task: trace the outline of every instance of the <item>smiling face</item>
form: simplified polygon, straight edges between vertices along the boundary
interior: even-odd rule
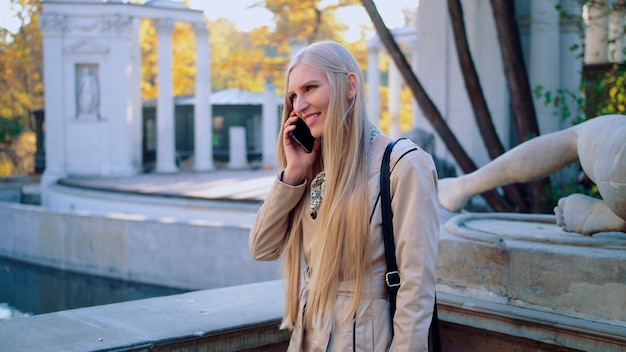
[[[317,138],[322,136],[327,115],[330,97],[330,88],[328,80],[323,71],[304,63],[299,63],[292,68],[289,74],[287,93],[292,103],[293,108],[298,116],[307,123],[313,136]]]

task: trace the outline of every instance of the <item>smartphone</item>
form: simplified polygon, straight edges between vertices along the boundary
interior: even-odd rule
[[[313,149],[315,139],[312,135],[308,126],[302,119],[298,118],[296,122],[292,125],[296,125],[296,129],[290,132],[291,138],[299,144],[307,153],[311,153]]]

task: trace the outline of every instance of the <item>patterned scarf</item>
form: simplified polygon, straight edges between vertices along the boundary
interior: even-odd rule
[[[310,211],[310,215],[312,219],[316,219],[322,201],[325,183],[326,178],[325,171],[322,171],[315,177],[311,183]],[[373,124],[370,124],[370,146],[381,132]]]

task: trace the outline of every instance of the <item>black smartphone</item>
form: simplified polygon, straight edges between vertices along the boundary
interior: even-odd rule
[[[312,135],[307,125],[302,119],[298,118],[296,122],[292,125],[296,125],[296,129],[290,132],[291,138],[299,144],[307,153],[311,153],[313,149],[315,139]]]

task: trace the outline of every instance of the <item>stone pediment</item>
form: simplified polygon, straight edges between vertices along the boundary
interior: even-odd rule
[[[90,54],[105,55],[109,53],[109,48],[105,46],[86,40],[82,41],[69,47],[65,50],[65,54],[70,55],[79,55]]]

